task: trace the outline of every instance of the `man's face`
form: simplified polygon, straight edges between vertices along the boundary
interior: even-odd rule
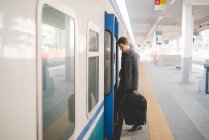
[[[120,50],[124,52],[126,47],[125,44],[120,43],[118,46],[119,46]]]

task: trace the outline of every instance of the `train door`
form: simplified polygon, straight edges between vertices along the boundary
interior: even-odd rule
[[[119,83],[119,48],[118,48],[116,43],[118,39],[118,29],[119,31],[118,25],[118,21],[116,17],[115,20],[115,35],[114,33],[115,37],[115,44],[114,42],[115,45],[114,50],[115,64],[114,63],[115,69],[115,73],[114,71],[115,75],[115,82],[114,89],[115,89],[114,92],[115,90],[114,94],[116,95],[117,94],[117,90]]]
[[[115,46],[114,39],[114,34],[115,28],[114,30],[115,24],[115,18],[114,14],[111,14],[105,13],[105,25],[104,44],[104,95],[105,93],[104,100],[104,118],[105,124],[104,122],[105,134],[105,138],[110,139],[108,138],[112,138],[113,134],[114,124],[114,83],[115,85],[114,78],[115,80],[114,73],[114,50]]]

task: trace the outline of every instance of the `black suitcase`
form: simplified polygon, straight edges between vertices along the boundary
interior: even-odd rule
[[[140,94],[130,94],[128,95],[127,95],[125,103],[125,108],[124,112],[125,122],[127,125],[142,125],[146,124],[147,105],[147,102],[144,96]]]

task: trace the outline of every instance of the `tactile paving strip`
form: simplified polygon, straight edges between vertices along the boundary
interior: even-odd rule
[[[146,75],[145,69],[144,69],[143,65],[140,65],[140,85],[141,83],[143,93],[147,100],[147,124],[149,128],[150,136],[150,140],[174,140],[174,138],[171,130],[169,126],[162,110],[157,98],[156,97],[153,89],[152,88]]]

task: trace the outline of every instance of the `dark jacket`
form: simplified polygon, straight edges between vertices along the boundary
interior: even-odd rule
[[[139,56],[133,49],[129,49],[127,52],[123,52],[122,54],[121,69],[119,74],[121,79],[120,80],[120,84],[119,86],[124,90],[134,91],[132,90],[138,91],[139,77],[139,68],[138,70],[139,64]]]

